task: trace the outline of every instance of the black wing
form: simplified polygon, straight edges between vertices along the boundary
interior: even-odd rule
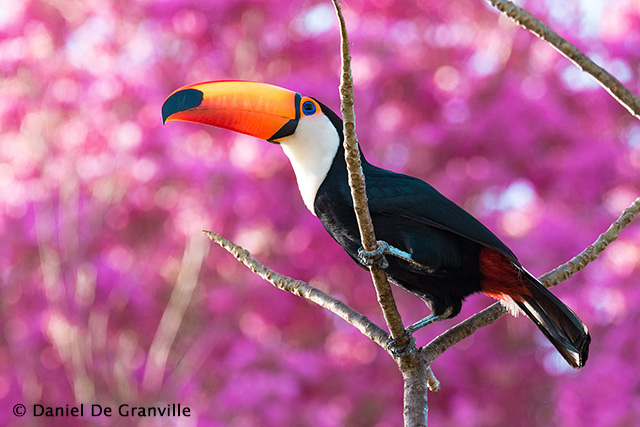
[[[518,264],[517,258],[509,248],[502,242],[486,227],[466,211],[445,197],[430,185],[419,179],[409,176],[392,172],[367,164],[365,170],[367,193],[369,200],[369,207],[375,222],[388,222],[381,219],[387,218],[402,224],[408,229],[402,231],[411,235],[411,227],[426,226],[452,233],[501,252]],[[438,247],[435,241],[431,246]],[[424,245],[421,241],[413,243]],[[415,237],[420,237],[418,232]]]

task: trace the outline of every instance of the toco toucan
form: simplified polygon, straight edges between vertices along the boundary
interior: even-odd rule
[[[590,338],[587,328],[575,314],[521,266],[513,252],[479,221],[422,180],[376,167],[362,158],[362,168],[365,175],[368,201],[376,236],[391,248],[387,261],[386,272],[391,282],[423,299],[433,312],[431,318],[443,319],[458,315],[464,298],[478,291],[514,304],[532,320],[573,368],[581,368],[587,360]],[[173,92],[162,105],[163,123],[172,120],[197,122],[243,133],[280,145],[292,164],[305,206],[318,218],[329,233],[357,263],[364,266],[370,262],[361,253],[361,242],[349,186],[343,144],[343,122],[334,112],[314,98],[268,84],[239,81],[216,81],[188,85]]]

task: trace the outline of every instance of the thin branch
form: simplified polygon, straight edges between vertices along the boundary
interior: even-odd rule
[[[436,378],[431,368],[428,363],[427,364],[425,360],[425,365],[427,365],[427,370],[426,370],[428,389],[435,392],[440,391],[441,389],[439,380]]]
[[[543,275],[538,279],[548,287],[554,286],[562,281],[566,280],[579,271],[585,268],[588,264],[596,259],[606,248],[611,243],[616,240],[622,230],[631,223],[640,211],[640,198],[637,198],[605,232],[599,236],[595,242],[579,254],[566,263]]]
[[[355,129],[355,120],[353,86],[353,81],[351,71],[351,59],[348,36],[345,21],[338,0],[332,0],[340,23],[341,39],[342,68],[340,89],[341,101],[341,109],[344,125],[344,147],[349,179],[349,184],[353,201],[363,247],[365,251],[375,251],[378,246],[368,206],[365,181]],[[370,269],[373,281],[381,308],[392,338],[397,339],[404,336],[404,328],[400,314],[398,310],[385,272],[374,264]]]
[[[374,229],[368,206],[365,181],[355,129],[353,82],[350,63],[351,58],[346,24],[338,0],[332,0],[340,23],[341,39],[342,68],[340,89],[341,99],[341,111],[343,119],[344,147],[350,187],[361,238],[363,249],[370,252],[379,248],[375,236]],[[404,384],[404,425],[414,427],[427,425],[428,406],[427,401],[427,390],[430,382],[435,386],[435,379],[421,352],[411,350],[404,355],[395,359],[403,376]],[[398,341],[398,345],[406,345],[411,349],[415,349],[415,340],[406,334],[401,317],[396,305],[386,273],[376,265],[371,265],[370,270],[380,305],[392,338]]]
[[[547,287],[552,287],[565,280],[584,268],[601,254],[609,244],[616,240],[623,229],[630,224],[640,211],[640,198],[637,198],[628,208],[624,210],[620,217],[602,234],[598,238],[593,244],[589,246],[579,254],[566,263],[543,275],[538,279]],[[444,332],[424,347],[428,363],[430,363],[446,350],[472,334],[477,330],[492,323],[507,312],[506,308],[501,302],[497,302]]]
[[[525,9],[514,4],[507,0],[485,0],[515,22],[550,44],[582,70],[590,74],[622,105],[636,118],[640,118],[640,98],[627,89],[624,85],[608,72],[594,62],[574,45],[556,33]]]
[[[267,267],[251,255],[249,251],[216,233],[209,231],[203,231],[208,237],[237,258],[239,262],[264,279],[279,289],[286,291],[311,301],[337,315],[356,328],[366,336],[386,350],[389,334],[366,317],[342,302],[328,295],[307,283],[278,273]]]

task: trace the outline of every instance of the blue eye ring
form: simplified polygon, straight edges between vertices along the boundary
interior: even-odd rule
[[[316,110],[316,107],[314,103],[310,101],[305,101],[302,106],[302,110],[304,115],[309,116],[315,114]]]

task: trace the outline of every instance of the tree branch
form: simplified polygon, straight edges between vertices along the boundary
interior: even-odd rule
[[[568,262],[541,276],[539,280],[548,287],[552,287],[569,278],[577,272],[585,268],[588,264],[596,259],[606,248],[611,243],[616,240],[623,229],[631,223],[640,211],[640,198],[637,198],[605,232],[601,234],[595,242],[569,261]]]
[[[366,192],[365,178],[362,169],[359,147],[355,131],[355,120],[353,86],[353,82],[350,63],[351,59],[348,36],[345,21],[338,0],[332,0],[340,23],[341,39],[342,68],[340,89],[341,101],[341,111],[344,125],[344,147],[352,198],[359,228],[362,244],[365,251],[375,251],[378,247],[372,221],[369,210]],[[392,338],[397,339],[405,335],[404,327],[399,313],[385,272],[374,264],[370,270],[380,305]]]
[[[584,268],[601,254],[609,244],[616,240],[623,229],[630,224],[640,211],[640,198],[637,198],[628,208],[624,210],[620,217],[591,245],[566,263],[543,275],[538,279],[547,287],[552,287],[565,280]],[[424,347],[426,358],[429,364],[446,350],[472,334],[477,330],[492,323],[507,312],[506,308],[501,302],[497,302],[446,331],[434,339]]]
[[[622,105],[636,118],[640,118],[640,98],[627,89],[624,85],[608,72],[594,62],[574,45],[556,33],[525,9],[514,4],[508,0],[485,0],[519,25],[546,41],[582,70],[590,74]]]
[[[403,377],[404,385],[404,393],[403,398],[404,404],[403,415],[405,427],[426,427],[428,418],[428,408],[427,393],[428,389],[435,390],[431,388],[434,380],[439,385],[432,372],[424,357],[423,352],[419,351],[414,351],[411,358],[404,357],[400,359],[398,364]]]
[[[386,350],[389,338],[389,334],[365,316],[350,307],[344,303],[328,295],[307,283],[278,273],[267,267],[251,255],[249,251],[211,231],[203,231],[208,237],[237,258],[239,262],[264,279],[279,289],[286,291],[311,301],[337,315],[356,328],[366,336]]]
[[[427,390],[430,385],[437,387],[437,381],[433,375],[421,352],[411,350],[415,349],[415,340],[406,334],[385,271],[374,264],[370,270],[380,305],[392,338],[398,340],[397,344],[409,346],[409,350],[405,355],[395,358],[404,380],[404,426],[426,426],[428,409],[427,400]],[[341,98],[341,111],[343,119],[344,147],[350,187],[362,243],[364,251],[375,251],[378,247],[368,206],[365,181],[355,129],[353,82],[350,63],[351,58],[346,24],[338,0],[332,0],[340,23],[342,67],[340,90]]]

